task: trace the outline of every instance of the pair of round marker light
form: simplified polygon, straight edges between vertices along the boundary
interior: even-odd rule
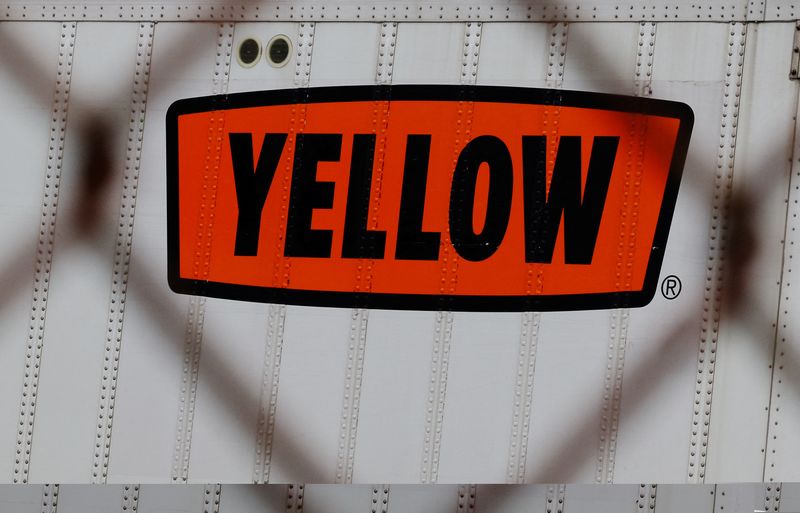
[[[267,44],[264,52],[267,62],[272,66],[278,68],[283,67],[290,60],[291,50],[291,42],[287,36],[281,34],[271,38]],[[240,65],[247,68],[255,66],[261,58],[262,50],[261,44],[256,38],[248,37],[241,42],[238,49],[237,56]]]

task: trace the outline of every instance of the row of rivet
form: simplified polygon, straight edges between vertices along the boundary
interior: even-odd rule
[[[565,504],[566,485],[562,484],[556,485],[548,485],[546,490],[545,501],[545,509],[546,513],[563,513]]]
[[[388,484],[373,487],[372,494],[371,513],[387,513],[389,506],[389,496],[390,488]]]
[[[728,57],[725,80],[719,148],[712,206],[702,319],[698,357],[696,384],[691,433],[688,474],[689,482],[703,482],[705,473],[719,325],[722,296],[722,279],[724,270],[728,209],[732,188],[735,148],[746,39],[747,25],[741,22],[729,25]]]
[[[182,382],[180,386],[176,441],[171,476],[172,482],[186,482],[188,478],[191,444],[205,315],[206,298],[195,296],[190,299],[188,308],[183,351]],[[199,222],[199,234],[193,268],[194,279],[204,279],[208,274],[209,259],[216,198],[216,178],[220,166],[221,150],[223,142],[224,114],[219,114],[211,118],[208,129],[208,141],[216,141],[216,145],[209,145],[206,152],[205,165],[203,204]],[[218,29],[212,94],[224,94],[227,90],[229,76],[234,26],[230,24],[219,24]]]
[[[344,392],[339,434],[335,483],[352,483],[355,454],[355,449],[364,359],[367,338],[368,310],[364,309],[352,309],[351,315],[345,376]]]
[[[376,83],[380,85],[389,85],[392,81],[394,58],[396,45],[397,23],[383,23],[381,27],[377,69],[376,78]]]
[[[279,381],[279,372],[282,353],[286,307],[282,305],[276,305],[270,304],[268,311],[268,322],[262,378],[262,388],[260,397],[257,426],[253,482],[257,484],[267,483],[269,479],[271,462]]]
[[[613,481],[620,411],[622,399],[622,384],[630,314],[629,309],[616,309],[611,312],[610,321],[610,342],[607,350],[603,401],[600,423],[600,439],[595,479],[599,483],[612,483]],[[617,289],[629,290],[631,285],[633,252],[639,208],[639,199],[641,187],[641,165],[644,149],[641,143],[631,142],[627,152],[628,156],[625,175],[625,188],[622,221],[620,225],[618,257],[616,268]],[[637,46],[637,55],[634,79],[634,93],[638,96],[649,96],[651,92],[652,68],[654,52],[656,25],[652,23],[641,23]],[[636,119],[631,122],[631,141],[643,140],[643,136],[646,126],[640,120]]]
[[[42,209],[37,247],[30,322],[28,333],[24,374],[17,431],[15,459],[12,478],[14,483],[26,483],[28,479],[39,376],[42,356],[46,312],[50,278],[62,164],[76,30],[76,23],[63,23],[61,27],[57,73],[51,115],[49,144],[46,175],[43,192]]]
[[[122,512],[125,513],[131,512],[136,513],[138,509],[139,493],[140,489],[140,485],[126,485],[123,487],[122,506]]]
[[[286,305],[270,304],[268,310],[268,321],[257,426],[253,482],[258,484],[269,482],[273,445],[279,383],[286,313]],[[295,63],[294,86],[299,87],[307,87],[309,82],[311,61],[313,52],[313,40],[315,27],[313,23],[301,23],[298,28],[297,49]],[[288,196],[289,186],[288,179],[290,175],[293,155],[288,155],[285,162],[286,167],[282,184],[281,208],[279,233],[285,233],[287,218]],[[273,271],[276,282],[284,283],[288,282],[289,264],[277,259]],[[304,120],[298,121],[297,107],[293,107],[293,114],[286,145],[291,148],[298,128],[303,129]],[[300,113],[300,117],[306,117],[304,108]],[[282,246],[284,241],[280,239],[278,247]]]
[[[637,511],[641,513],[654,513],[656,507],[657,485],[653,484],[648,485],[646,484],[640,484],[639,491],[636,501]]]
[[[473,484],[469,485],[459,485],[458,490],[457,513],[474,513],[475,509],[477,494],[477,486]]]
[[[517,374],[515,382],[513,405],[511,437],[507,469],[507,479],[509,483],[521,483],[525,482],[528,443],[533,396],[534,377],[540,320],[540,313],[524,312],[522,316],[522,323],[517,360]]]
[[[524,312],[521,317],[521,328],[517,360],[517,373],[514,392],[511,437],[507,467],[507,482],[512,483],[523,483],[525,479],[530,420],[532,408],[534,376],[541,314],[532,312]],[[567,24],[560,31],[558,25],[550,31],[548,50],[548,62],[547,77],[563,75],[566,53]],[[534,284],[534,271],[532,266],[528,266],[526,294],[541,293],[541,273],[538,273],[536,284]],[[554,81],[551,85],[558,85]]]
[[[438,478],[438,472],[449,360],[454,314],[445,307],[435,313],[432,353],[426,410],[426,418],[420,482],[425,483],[435,483]],[[475,83],[477,72],[481,28],[480,24],[467,23],[465,26],[462,64],[461,83],[467,85]],[[442,257],[440,295],[454,294],[456,285],[457,259],[445,244]],[[471,122],[471,107],[462,100],[460,104],[458,126],[455,131],[455,145],[454,150],[458,152],[461,138],[468,139]],[[446,229],[445,238],[449,240],[449,229]],[[462,117],[467,121],[462,129]],[[457,158],[457,152],[454,156],[454,165]],[[469,110],[465,117],[465,108]]]
[[[780,479],[780,471],[776,470],[778,459],[777,453],[781,443],[782,413],[782,406],[787,389],[784,382],[787,377],[791,379],[792,371],[796,372],[796,356],[800,347],[795,337],[792,336],[791,313],[797,311],[797,307],[792,307],[793,296],[791,286],[793,273],[796,269],[794,257],[800,242],[798,234],[800,214],[800,103],[798,103],[795,118],[795,127],[790,181],[787,201],[788,205],[785,230],[783,241],[783,270],[780,287],[776,338],[772,366],[772,385],[768,413],[765,467],[763,477],[764,481],[774,482]],[[787,437],[796,436],[791,431]],[[787,373],[786,365],[790,366]]]
[[[286,513],[302,513],[303,509],[304,495],[304,490],[305,486],[301,484],[287,484],[286,503]]]
[[[216,484],[214,485],[206,485],[204,491],[204,502],[203,513],[219,513],[220,509],[221,491],[221,484]]]
[[[101,381],[91,483],[105,483],[107,478],[111,439],[126,299],[133,233],[134,219],[140,169],[142,148],[154,31],[154,23],[141,23],[137,38],[137,53],[126,152],[126,162],[123,175],[122,192],[116,239],[112,281],[102,375]]]
[[[367,331],[369,311],[365,309],[352,309],[351,316],[345,376],[345,386],[340,426],[335,483],[352,483],[363,368],[367,337]],[[386,127],[388,123],[388,105],[381,101],[376,101],[374,109],[373,130],[377,140],[375,156],[378,171],[376,176],[377,190],[370,194],[372,200],[372,226],[376,224],[377,212],[380,196],[380,178],[382,174]],[[394,51],[396,40],[396,24],[385,23],[381,26],[375,79],[377,84],[390,85],[392,75]],[[359,272],[356,278],[356,288],[368,293],[371,286],[372,263],[368,260],[359,264]],[[361,271],[364,266],[366,269],[363,277]]]
[[[59,486],[60,485],[46,484],[42,486],[42,513],[57,513]]]
[[[763,0],[720,2],[681,3],[657,2],[608,3],[596,0],[584,0],[569,2],[509,2],[504,5],[496,5],[489,3],[466,5],[459,3],[425,5],[408,3],[377,4],[373,2],[332,4],[321,3],[273,2],[269,4],[220,4],[174,3],[158,5],[141,1],[66,4],[58,2],[42,2],[10,3],[0,6],[0,17],[10,20],[143,21],[333,21],[427,21],[431,22],[549,21],[757,21],[791,19],[795,16],[795,5],[783,5],[783,11],[779,2],[771,2],[766,10]]]
[[[780,483],[769,483],[764,486],[764,512],[776,512],[780,511],[781,490],[782,484]]]

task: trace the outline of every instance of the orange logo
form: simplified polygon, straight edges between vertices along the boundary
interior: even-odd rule
[[[655,293],[693,120],[692,110],[682,103],[571,91],[497,87],[423,86],[358,86],[270,91],[181,100],[173,104],[167,114],[169,282],[175,292],[276,303],[377,308],[466,310],[564,310],[644,306]]]

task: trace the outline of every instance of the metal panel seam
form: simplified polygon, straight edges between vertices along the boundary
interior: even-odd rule
[[[443,304],[443,309],[436,312],[434,327],[430,380],[427,401],[426,420],[420,482],[425,483],[435,483],[438,479],[438,470],[447,381],[450,348],[454,317],[453,312],[445,310],[447,304]],[[481,23],[466,23],[465,27],[461,79],[461,85],[474,84],[476,80],[481,29]],[[441,270],[441,293],[454,293],[456,286],[456,272],[458,259],[450,254],[446,244],[443,249],[444,254]],[[464,140],[468,140],[471,127],[472,108],[470,102],[466,102],[462,99],[459,103],[467,112],[462,109],[460,115],[466,117],[466,123],[455,130],[456,143],[455,152],[459,151],[458,145],[463,131]]]
[[[353,472],[361,387],[362,383],[364,357],[367,339],[368,315],[370,311],[363,309],[353,309],[351,313],[343,401],[340,424],[335,483],[351,483],[353,478]]]
[[[219,513],[220,509],[221,489],[221,484],[215,484],[213,485],[206,485],[204,491],[204,504],[203,513]]]
[[[302,513],[303,511],[304,493],[305,485],[301,484],[289,484],[286,488],[286,498],[285,502],[286,506],[286,513]]]
[[[507,480],[511,483],[523,483],[525,479],[531,412],[532,408],[534,379],[541,314],[536,312],[524,312],[521,317],[521,326],[512,415],[512,424],[507,471]],[[550,81],[555,77],[559,77],[563,80],[563,72],[566,56],[566,42],[568,34],[568,23],[554,25],[550,32],[547,77],[549,87],[555,87],[562,82]],[[537,273],[535,286],[532,266],[528,266],[526,292],[530,294],[535,291],[540,293],[542,285],[541,272]]]
[[[184,344],[184,354],[177,423],[176,443],[171,474],[172,481],[187,482],[200,362],[206,299],[202,297],[193,296],[190,301],[187,317]],[[205,158],[206,168],[206,184],[210,192],[204,194],[204,203],[210,203],[206,208],[211,211],[205,222],[203,212],[198,222],[201,228],[197,243],[197,255],[201,255],[211,244],[210,229],[214,218],[213,211],[216,198],[216,171],[219,167],[224,123],[224,113],[219,113],[208,126],[208,141],[216,140],[216,147],[212,149],[212,144],[207,149]],[[221,23],[218,27],[217,49],[213,80],[213,94],[223,94],[227,92],[232,51],[233,23]],[[195,257],[193,273],[197,277],[207,276],[209,261]],[[213,170],[214,177],[207,176],[209,168]]]
[[[41,365],[48,293],[55,235],[55,229],[62,165],[73,57],[77,26],[75,22],[61,24],[60,45],[56,81],[51,114],[49,146],[46,176],[44,184],[41,216],[31,306],[31,316],[28,334],[24,376],[20,404],[19,424],[17,433],[15,461],[12,478],[14,483],[27,483],[29,471],[39,374]]]
[[[611,317],[610,343],[608,348],[600,428],[600,439],[596,480],[600,483],[612,483],[613,479],[622,395],[625,356],[628,339],[630,309],[612,310]],[[616,269],[617,283],[624,282],[625,287],[630,287],[632,276],[630,261],[633,256],[630,248],[635,245],[635,234],[625,228],[636,226],[638,219],[639,194],[641,189],[642,171],[640,163],[644,151],[643,142],[633,143],[627,160],[625,198],[627,210],[620,232],[619,241],[619,254],[623,256],[618,260]],[[656,31],[656,23],[641,23],[637,46],[637,56],[634,77],[634,95],[639,96],[650,96],[655,45]],[[643,135],[646,130],[646,125],[635,119],[631,124],[631,134],[636,141],[636,135]],[[637,154],[637,160],[629,158],[632,154]],[[633,196],[632,200],[628,199],[629,193]]]
[[[747,27],[747,23],[731,23],[730,28],[719,149],[712,207],[702,321],[698,354],[697,377],[690,439],[688,477],[689,482],[704,482],[715,368],[721,306],[723,278],[728,222],[728,210],[732,188],[738,114],[743,72]]]
[[[792,272],[795,266],[792,252],[798,242],[797,227],[792,225],[793,219],[795,224],[800,214],[800,146],[800,98],[797,104],[795,119],[795,127],[791,173],[788,192],[785,230],[783,240],[783,251],[782,268],[776,327],[775,349],[773,354],[770,399],[768,407],[766,453],[763,476],[764,481],[773,482],[780,478],[774,473],[777,459],[777,445],[780,433],[781,402],[784,385],[784,367],[787,361],[786,352],[792,350],[789,340],[790,290]]]
[[[371,509],[371,513],[387,513],[389,508],[389,501],[390,485],[386,484],[373,487]]]
[[[136,484],[137,485],[125,485],[123,488],[123,492],[121,504],[121,513],[133,512],[135,513],[138,509],[140,485]]]
[[[734,2],[697,2],[690,5],[664,2],[659,3],[625,2],[611,3],[588,0],[569,2],[525,2],[519,1],[494,4],[486,0],[466,5],[459,2],[448,2],[437,4],[402,3],[350,2],[337,5],[305,2],[299,6],[288,2],[221,4],[214,3],[172,2],[156,5],[148,1],[133,1],[65,3],[51,1],[6,3],[0,14],[8,20],[28,21],[32,20],[139,21],[189,21],[224,22],[247,21],[362,21],[367,22],[398,21],[455,22],[478,21],[674,21],[714,21],[721,22],[782,20],[794,14],[782,15],[779,7],[767,9],[760,0],[738,0]]]
[[[546,513],[563,513],[565,504],[566,485],[562,484],[556,485],[548,485],[547,488],[545,498],[545,507]]]
[[[772,511],[776,512],[780,511],[780,504],[782,483],[767,483],[764,488],[764,511],[768,512]]]
[[[58,484],[45,484],[42,488],[42,513],[57,513],[59,486]]]
[[[353,309],[351,313],[344,393],[337,459],[336,483],[351,483],[353,478],[360,400],[367,336],[369,309]],[[397,30],[396,23],[383,23],[379,34],[375,81],[378,85],[391,83]],[[378,138],[378,131],[384,132],[388,122],[388,103],[376,101],[373,123],[373,132]],[[377,183],[380,184],[383,167],[383,157],[385,150],[385,138],[380,138],[376,150],[376,156],[378,171]],[[366,260],[365,290],[369,291],[371,281],[372,261]],[[375,224],[380,197],[379,192],[372,202],[372,223]],[[360,272],[356,279],[359,288],[362,286]]]
[[[643,512],[655,512],[657,493],[657,485],[653,484],[640,484],[638,496],[636,500],[637,510]]]
[[[128,280],[141,158],[154,30],[154,23],[140,23],[137,39],[137,54],[131,103],[125,168],[123,173],[122,194],[118,219],[106,338],[97,417],[91,483],[105,483],[107,479],[113,420]]]
[[[477,492],[477,485],[473,484],[469,485],[458,485],[458,492],[457,513],[475,513],[475,508]]]
[[[258,484],[269,482],[277,403],[286,314],[287,310],[286,305],[271,304],[269,308],[267,341],[265,351],[262,387],[259,406],[253,481]],[[295,87],[308,87],[313,50],[315,23],[299,23],[294,82]],[[285,233],[287,215],[290,167],[288,163],[282,186],[281,211],[281,224],[278,233]],[[293,123],[290,127],[286,143],[287,147],[292,147],[297,131],[295,124],[303,128],[306,114],[305,108],[301,106],[299,115],[293,106]],[[290,263],[277,258],[273,271],[276,276],[283,270],[284,275],[283,282],[288,281]]]

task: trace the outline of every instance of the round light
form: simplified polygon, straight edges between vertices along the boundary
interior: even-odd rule
[[[268,42],[266,51],[267,61],[274,67],[283,67],[289,60],[291,54],[292,48],[291,42],[287,36],[283,35],[277,35]]]
[[[254,66],[258,61],[261,55],[261,46],[258,40],[254,38],[246,38],[240,43],[237,54],[237,58],[241,66],[248,68]]]

